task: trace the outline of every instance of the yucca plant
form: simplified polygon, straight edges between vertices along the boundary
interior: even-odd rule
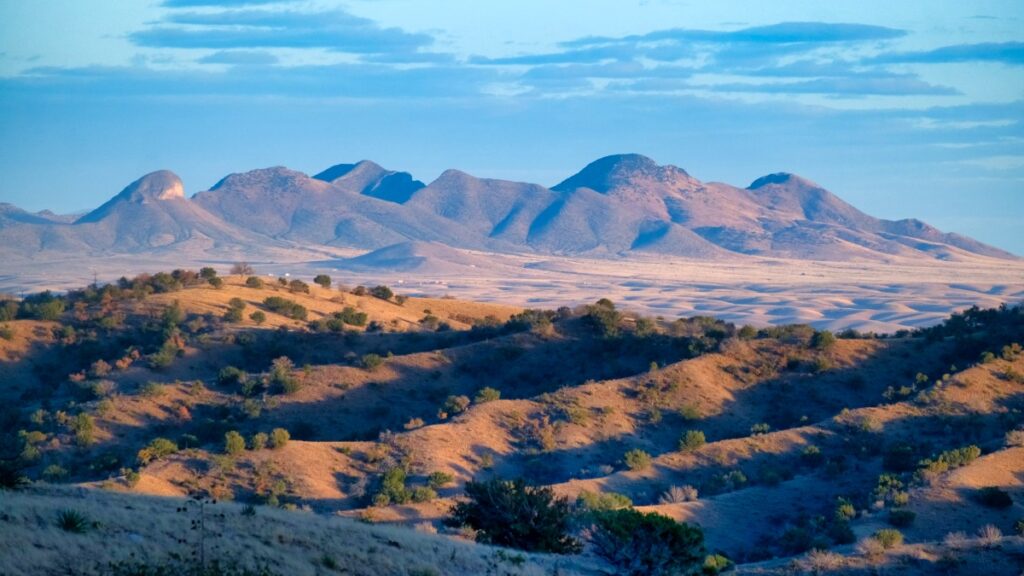
[[[75,510],[65,509],[59,513],[57,523],[58,527],[65,531],[79,534],[84,533],[90,528],[91,523],[87,516],[82,513]]]

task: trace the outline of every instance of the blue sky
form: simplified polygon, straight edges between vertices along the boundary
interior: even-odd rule
[[[260,0],[144,0],[109,2],[74,0],[0,1],[0,199],[33,210],[73,211],[96,206],[143,173],[167,167],[181,175],[190,193],[208,188],[227,173],[278,164],[313,173],[333,164],[368,158],[428,181],[452,166],[474,174],[554,184],[601,155],[635,151],[684,168],[698,178],[744,185],[767,172],[792,171],[816,181],[869,213],[887,218],[917,217],[1024,255],[1024,3],[1017,1],[772,1],[581,0],[541,1],[418,0],[286,1]]]

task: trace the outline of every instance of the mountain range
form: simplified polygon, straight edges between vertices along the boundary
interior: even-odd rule
[[[353,264],[394,261],[393,255],[438,251],[438,246],[494,252],[621,258],[643,253],[707,259],[741,258],[748,255],[831,261],[884,260],[895,258],[958,260],[980,257],[1018,259],[1012,254],[961,235],[942,232],[916,219],[888,221],[867,215],[811,181],[785,172],[760,177],[746,188],[698,180],[677,166],[661,165],[638,153],[602,157],[554,186],[475,177],[459,170],[448,170],[427,185],[407,173],[388,170],[370,161],[335,165],[313,176],[280,166],[229,175],[207,190],[187,198],[181,179],[166,169],[143,176],[98,208],[78,217],[64,217],[48,212],[32,213],[0,203],[0,256],[11,259],[167,252],[258,258],[286,249],[349,248],[386,251]]]

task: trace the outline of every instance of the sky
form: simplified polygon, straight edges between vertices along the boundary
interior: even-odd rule
[[[1024,1],[949,1],[641,0],[352,0],[344,2],[321,0],[0,0],[0,200],[31,210],[78,211],[95,207],[147,172],[168,168],[181,176],[189,194],[208,189],[228,173],[279,165],[314,174],[332,165],[368,159],[428,182],[450,167],[479,176],[555,184],[604,154],[636,152],[683,168],[699,179],[745,186],[761,175],[785,170],[809,178],[872,215],[893,219],[914,217],[1024,255]]]

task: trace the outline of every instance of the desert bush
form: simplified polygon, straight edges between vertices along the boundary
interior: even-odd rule
[[[288,288],[291,293],[302,293],[309,294],[310,290],[309,286],[301,280],[297,279],[292,279],[288,284]]]
[[[811,339],[811,346],[816,349],[821,350],[826,350],[834,346],[836,339],[832,332],[826,330],[816,332]]]
[[[64,478],[68,475],[68,471],[58,464],[50,464],[41,472],[42,478],[50,482],[58,481]]]
[[[904,509],[894,509],[889,511],[888,523],[899,528],[904,528],[912,525],[916,518],[916,514],[913,511]]]
[[[426,424],[423,419],[418,417],[414,417],[405,423],[403,427],[406,430],[412,430],[422,427]]]
[[[690,430],[684,433],[679,442],[679,450],[683,452],[692,452],[704,446],[706,442],[706,437],[703,431],[697,430]]]
[[[613,338],[619,335],[619,324],[622,318],[621,314],[615,309],[615,305],[610,300],[602,298],[592,305],[585,307],[586,312],[582,319],[585,325],[589,327],[602,337],[607,338]]]
[[[987,524],[978,529],[978,540],[985,546],[990,547],[998,543],[1002,540],[1003,534],[999,528],[992,524]]]
[[[893,549],[902,545],[903,541],[903,534],[898,530],[889,528],[877,530],[872,536],[872,538],[880,543],[885,550]]]
[[[291,359],[286,356],[281,356],[272,361],[268,382],[270,386],[274,388],[278,391],[287,394],[291,394],[298,391],[300,387],[300,383],[297,377],[293,375],[294,365]]]
[[[219,277],[208,278],[209,285],[216,289],[221,289],[224,284],[224,280]]]
[[[243,453],[246,445],[244,437],[237,431],[232,430],[225,433],[224,442],[224,450],[226,454],[233,456]]]
[[[500,391],[492,387],[485,387],[478,391],[475,398],[475,402],[479,404],[499,400],[501,395]]]
[[[441,409],[441,411],[449,415],[454,415],[465,411],[470,406],[470,400],[467,396],[461,395],[450,395],[447,398]]]
[[[1007,432],[1005,436],[1005,442],[1007,447],[1024,447],[1024,430],[1017,429],[1019,430],[1012,430]]]
[[[412,495],[405,485],[407,474],[404,468],[397,466],[385,471],[381,477],[379,490],[373,499],[374,505],[381,506],[385,506],[389,504],[405,504],[411,499]]]
[[[57,522],[57,526],[64,531],[78,534],[82,534],[88,531],[94,524],[84,513],[74,510],[66,509],[58,512]]]
[[[556,497],[550,488],[529,486],[521,479],[510,481],[493,479],[480,482],[468,482],[465,487],[468,500],[457,503],[453,508],[450,517],[445,520],[446,525],[457,527],[467,526],[476,531],[476,540],[481,543],[510,547],[535,552],[563,554],[580,552],[581,543],[570,535],[571,514],[568,501],[563,497]]]
[[[944,451],[934,458],[922,460],[919,464],[919,469],[918,474],[922,479],[930,480],[949,470],[964,466],[972,462],[982,454],[980,448],[974,445]]]
[[[434,500],[438,497],[436,491],[429,487],[425,486],[418,486],[412,490],[411,495],[412,501],[418,503],[429,502]]]
[[[332,281],[331,277],[324,274],[320,274],[315,276],[313,280],[314,283],[326,289],[330,288]]]
[[[145,465],[177,452],[179,446],[174,442],[165,438],[160,437],[154,439],[137,453],[137,459],[141,465]]]
[[[869,537],[862,540],[857,544],[856,549],[858,553],[868,558],[873,559],[877,558],[883,555],[886,549],[882,543],[873,537]]]
[[[726,557],[720,554],[712,554],[705,557],[702,567],[702,573],[707,576],[713,576],[729,570],[733,566],[733,562]]]
[[[352,289],[351,294],[358,296],[364,296],[367,294],[367,290],[365,286],[359,285]]]
[[[691,421],[699,420],[703,417],[698,407],[694,405],[685,405],[679,409],[679,414],[684,420]]]
[[[750,427],[750,432],[752,436],[757,436],[767,434],[770,432],[771,428],[767,423],[756,423]]]
[[[435,490],[452,483],[454,479],[453,475],[440,471],[435,471],[428,476],[428,485]]]
[[[362,356],[361,361],[362,367],[368,371],[374,371],[383,365],[384,359],[380,355],[373,353],[369,353]]]
[[[633,449],[626,452],[622,460],[631,471],[640,471],[648,469],[651,465],[652,459],[650,454],[640,449]]]
[[[1024,518],[1016,521],[1014,525],[1014,533],[1019,536],[1024,536]]]
[[[253,435],[250,440],[250,448],[255,451],[264,449],[267,445],[269,441],[269,437],[266,433],[260,432]]]
[[[19,309],[19,303],[13,300],[5,299],[0,301],[0,322],[5,322],[14,320],[17,318]]]
[[[992,508],[1001,509],[1008,508],[1013,505],[1013,500],[1008,492],[994,486],[980,488],[973,494],[976,501],[985,506]]]
[[[242,370],[233,366],[227,366],[218,371],[217,383],[222,386],[229,386],[233,387],[242,385],[248,378],[248,375]]]
[[[14,331],[11,327],[3,324],[0,328],[0,339],[7,340],[9,341],[13,339],[14,335]]]
[[[659,504],[670,504],[694,501],[698,500],[698,491],[695,487],[688,485],[682,486],[672,486],[659,497]]]
[[[379,299],[386,300],[390,300],[394,295],[393,291],[388,287],[384,285],[378,285],[368,290],[370,295]]]
[[[592,492],[584,490],[579,493],[576,502],[578,506],[588,511],[599,511],[614,510],[631,507],[633,503],[631,499],[622,494],[611,492]]]
[[[857,513],[854,505],[847,498],[838,498],[835,510],[833,516],[838,521],[848,521],[854,519]]]
[[[74,435],[76,445],[84,447],[91,446],[95,441],[95,420],[93,416],[85,413],[80,413],[70,420],[70,427]]]
[[[245,286],[251,288],[257,289],[261,289],[264,287],[264,283],[262,279],[258,277],[254,276],[250,276],[246,279]]]
[[[618,568],[617,573],[632,576],[672,576],[696,573],[702,567],[705,559],[702,531],[698,528],[655,513],[644,513],[631,509],[596,512],[590,537],[595,553]]]
[[[288,431],[282,428],[275,428],[271,431],[270,438],[270,442],[269,444],[272,449],[279,449],[284,447],[290,439],[290,435]]]
[[[157,382],[146,382],[139,390],[140,395],[147,398],[157,398],[166,394],[166,387],[164,384]]]
[[[809,552],[806,556],[797,562],[801,569],[810,574],[821,574],[834,572],[844,566],[845,560],[844,556],[831,551],[814,549]]]
[[[819,466],[823,463],[825,459],[824,455],[818,447],[814,445],[807,445],[801,452],[800,456],[801,460],[805,465],[812,466]]]
[[[264,299],[263,304],[267,309],[283,316],[297,320],[305,320],[308,315],[307,309],[303,306],[293,301],[277,296],[272,296]]]
[[[249,317],[252,321],[258,325],[260,325],[266,321],[266,316],[264,312],[257,310],[250,314]]]

